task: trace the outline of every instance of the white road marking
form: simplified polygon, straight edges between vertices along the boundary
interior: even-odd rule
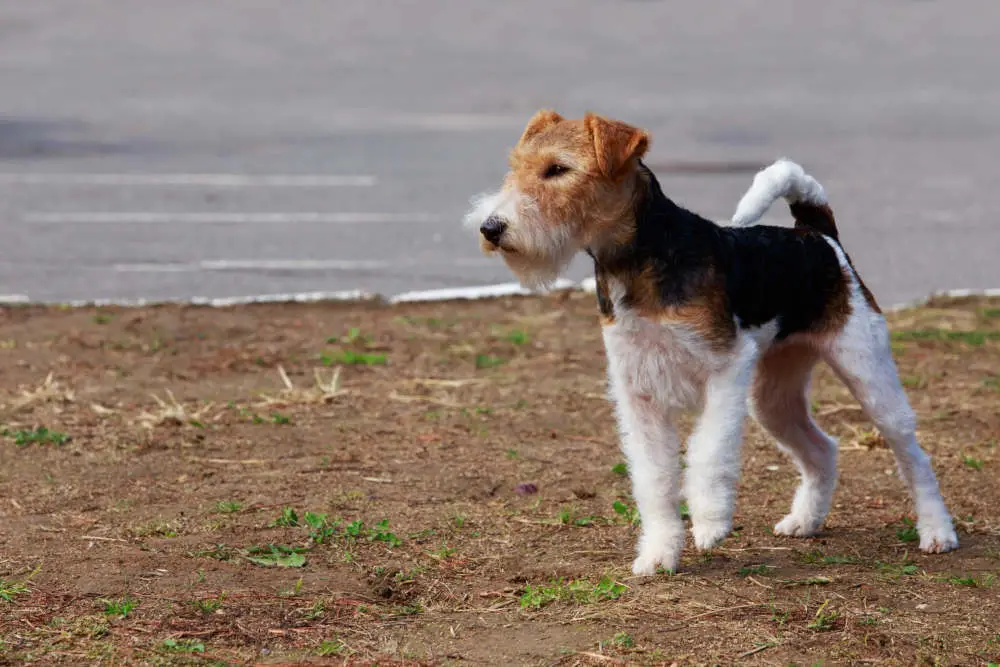
[[[120,263],[112,266],[114,271],[124,273],[170,273],[212,271],[283,271],[287,272],[337,270],[353,271],[360,270],[380,270],[392,268],[427,266],[428,262],[413,260],[346,260],[338,259],[316,260],[292,259],[217,259],[186,263]],[[464,258],[438,263],[450,266],[467,267],[488,267],[494,262],[485,257],[480,259]]]
[[[240,188],[253,187],[326,188],[333,187],[373,187],[378,181],[373,175],[318,175],[314,174],[286,175],[215,173],[95,173],[0,173],[0,185],[78,185],[101,186],[180,186]]]
[[[24,215],[23,220],[30,223],[51,224],[366,224],[389,223],[428,223],[444,221],[442,216],[424,213],[317,212],[249,213],[217,212],[178,213],[150,212],[86,212],[44,213],[34,212]]]

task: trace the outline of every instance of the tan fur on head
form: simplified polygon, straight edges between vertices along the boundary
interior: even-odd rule
[[[500,252],[508,266],[526,286],[543,286],[553,282],[574,256],[583,249],[605,244],[627,242],[634,230],[633,202],[635,190],[639,185],[638,162],[648,149],[650,135],[641,129],[591,113],[581,119],[567,120],[553,110],[543,109],[533,114],[509,156],[509,170],[499,191],[478,201],[466,221],[477,226],[490,219],[503,221],[506,230],[496,243],[482,236],[482,249],[488,253]]]
[[[547,109],[542,109],[537,112],[528,122],[524,131],[518,143],[521,144],[545,129],[564,120],[562,116],[553,110]]]

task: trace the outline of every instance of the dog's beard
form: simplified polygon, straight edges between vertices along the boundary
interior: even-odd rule
[[[509,231],[501,243],[499,250],[507,266],[518,279],[522,286],[529,289],[546,289],[552,286],[566,269],[578,250],[569,235],[558,228],[551,230],[530,231],[523,228]]]

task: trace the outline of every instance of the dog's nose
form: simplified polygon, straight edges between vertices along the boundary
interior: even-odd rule
[[[490,216],[483,223],[480,228],[480,232],[489,242],[495,245],[499,245],[500,240],[507,227],[506,223],[496,216]]]

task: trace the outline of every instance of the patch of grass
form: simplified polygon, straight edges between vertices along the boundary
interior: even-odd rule
[[[392,547],[400,546],[403,540],[388,530],[389,519],[384,519],[376,523],[374,528],[370,529],[368,533],[369,540],[383,542]]]
[[[245,557],[250,562],[263,567],[303,567],[306,563],[306,558],[302,553],[307,550],[302,548],[285,546],[285,545],[268,544],[249,549]]]
[[[298,515],[294,508],[288,507],[284,507],[278,517],[270,522],[269,522],[268,527],[296,527],[300,525]]]
[[[225,595],[221,595],[216,598],[209,598],[191,601],[190,604],[194,609],[204,614],[212,614],[221,609]]]
[[[505,336],[506,341],[518,346],[527,344],[530,339],[528,333],[522,330],[515,329],[508,332]]]
[[[172,538],[177,537],[179,529],[179,524],[175,521],[169,521],[161,519],[154,519],[131,527],[131,533],[137,537],[159,537]]]
[[[826,556],[820,550],[816,550],[800,555],[800,561],[804,564],[838,565],[849,564],[857,564],[859,559],[852,556],[836,555]]]
[[[223,543],[219,543],[213,547],[189,553],[190,557],[203,558],[210,558],[215,560],[226,561],[231,560],[239,555],[238,550]]]
[[[964,465],[974,470],[979,471],[983,469],[984,465],[984,461],[969,455],[963,455],[962,462],[963,460]]]
[[[14,601],[16,596],[29,592],[29,589],[26,583],[22,582],[15,582],[4,579],[0,579],[0,598],[9,603]]]
[[[205,646],[203,642],[193,639],[180,638],[176,639],[172,638],[167,638],[161,644],[161,648],[166,651],[178,653],[205,653]]]
[[[356,327],[351,327],[346,334],[346,335],[338,337],[334,336],[327,338],[326,343],[331,344],[343,343],[347,344],[368,343],[374,340],[372,336],[362,333],[361,329]]]
[[[611,472],[614,474],[624,476],[628,474],[628,468],[626,463],[620,462],[611,467]]]
[[[989,588],[993,586],[997,577],[992,574],[985,574],[978,577],[968,576],[962,577],[955,575],[941,578],[940,581],[958,586],[963,586],[977,588]]]
[[[41,445],[46,444],[63,445],[70,439],[67,434],[56,431],[52,431],[45,427],[38,427],[34,429],[21,429],[13,431],[4,431],[5,436],[13,438],[15,445],[20,446],[28,446],[33,444],[37,444]]]
[[[770,569],[773,569],[772,566],[762,564],[755,566],[746,566],[741,568],[737,574],[742,578],[756,574],[756,575],[767,576]]]
[[[637,508],[618,500],[613,503],[613,510],[622,520],[631,525],[636,526],[640,524],[640,516]]]
[[[981,316],[986,319],[1000,319],[1000,308],[983,308],[980,312]]]
[[[862,617],[858,621],[859,625],[873,626],[878,625],[882,622],[877,616],[867,615]]]
[[[353,540],[365,539],[368,541],[377,541],[385,543],[391,547],[396,547],[402,544],[403,540],[388,530],[389,519],[383,519],[375,524],[373,528],[366,528],[363,520],[356,520],[346,525],[344,529],[345,536]]]
[[[503,358],[487,354],[477,354],[475,358],[475,367],[478,369],[484,369],[493,368],[505,364],[507,360]]]
[[[309,529],[309,537],[311,542],[315,544],[321,544],[335,536],[340,522],[330,522],[325,513],[314,513],[308,511],[304,513],[304,520]]]
[[[904,560],[902,563],[886,563],[878,562],[877,566],[879,570],[893,578],[898,578],[904,576],[914,576],[920,573],[920,567],[909,561]]]
[[[383,353],[371,353],[359,352],[351,350],[337,350],[321,355],[320,360],[324,365],[358,365],[367,366],[386,365],[388,361],[387,355]]]
[[[808,628],[816,632],[825,632],[833,630],[835,623],[839,616],[837,612],[832,611],[828,612],[825,611],[830,601],[827,598],[819,608],[814,616],[813,620],[808,624]]]
[[[605,575],[595,584],[585,580],[565,581],[561,579],[553,580],[548,586],[537,586],[527,585],[519,599],[520,605],[523,609],[538,609],[556,601],[561,601],[582,604],[592,604],[600,601],[617,599],[628,591],[628,586],[619,583]]]
[[[335,639],[331,640],[324,640],[316,650],[316,654],[321,657],[337,656],[345,652],[347,648],[345,644],[340,639]]]
[[[243,506],[239,501],[226,500],[228,501],[218,501],[215,505],[214,511],[217,513],[225,514],[238,512],[242,510]]]
[[[896,535],[899,540],[905,543],[917,542],[919,539],[919,535],[917,529],[913,520],[905,516],[902,520],[902,526],[896,530]]]
[[[627,632],[617,632],[612,639],[599,642],[599,646],[602,650],[608,647],[623,649],[630,649],[635,647],[634,639]]]
[[[892,340],[901,342],[918,341],[958,341],[973,346],[980,346],[989,341],[1000,341],[1000,331],[987,330],[957,331],[935,328],[914,330],[902,330],[891,332]]]
[[[103,612],[106,616],[113,617],[125,618],[138,607],[139,602],[133,598],[126,596],[119,599],[112,599],[104,600],[104,608]]]
[[[926,377],[921,375],[907,375],[900,378],[902,385],[909,389],[923,389],[927,387],[928,381]]]
[[[505,457],[512,460],[516,459],[520,456],[517,450],[512,448],[508,448],[505,452]]]
[[[279,425],[287,425],[291,424],[291,419],[288,417],[279,413],[272,413],[271,418],[272,423]]]
[[[779,609],[775,604],[770,604],[771,616],[770,620],[780,625],[784,625],[790,617],[791,613],[790,611]]]
[[[428,554],[433,558],[440,560],[445,560],[455,555],[458,551],[454,548],[450,547],[446,544],[442,544],[440,548]]]

